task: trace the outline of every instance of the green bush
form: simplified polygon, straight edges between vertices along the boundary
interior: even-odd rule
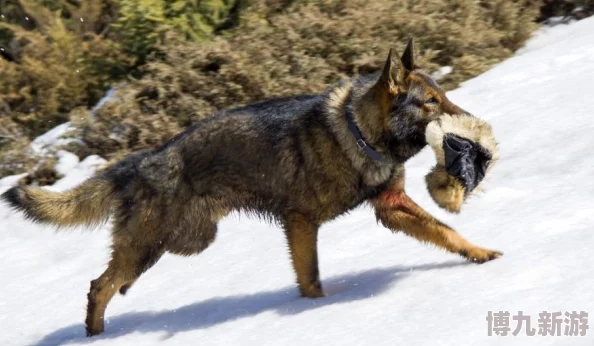
[[[173,30],[179,33],[188,41],[199,42],[212,38],[216,30],[229,23],[234,13],[242,7],[242,0],[175,0],[171,1],[155,0],[119,0],[119,17],[112,26],[115,30],[116,40],[121,43],[126,53],[137,58],[137,66],[144,64],[149,54],[159,52],[157,46],[163,43],[165,31]]]
[[[94,104],[114,81],[126,75],[132,60],[120,52],[119,44],[105,39],[91,30],[101,14],[101,9],[82,5],[76,12],[74,7],[70,8],[66,17],[61,9],[55,12],[49,10],[63,3],[56,1],[45,1],[47,8],[36,2],[22,0],[13,6],[13,15],[25,16],[32,25],[31,29],[20,25],[17,19],[5,14],[6,21],[0,22],[0,26],[5,34],[4,38],[11,41],[0,43],[4,47],[9,47],[8,58],[0,60],[0,78],[3,82],[0,86],[0,103],[9,109],[8,116],[23,127],[25,134],[30,137],[36,136],[68,119],[68,114],[74,107]]]

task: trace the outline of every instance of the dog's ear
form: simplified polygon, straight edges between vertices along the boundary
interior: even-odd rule
[[[404,66],[408,71],[412,71],[416,68],[415,59],[415,47],[414,40],[412,37],[409,41],[401,58],[401,61]]]
[[[398,94],[399,86],[404,85],[408,72],[404,66],[401,59],[394,58],[395,54],[394,49],[390,49],[387,59],[385,63],[380,77],[376,85],[379,89],[388,93],[389,94],[394,95]]]

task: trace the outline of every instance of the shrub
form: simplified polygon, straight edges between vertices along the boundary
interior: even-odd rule
[[[453,72],[442,79],[442,83],[449,88],[470,77],[477,75],[508,56],[526,40],[536,25],[533,21],[538,12],[538,6],[528,0],[502,0],[478,2],[473,0],[422,0],[413,2],[405,0],[380,0],[372,2],[364,0],[335,1],[275,2],[263,0],[255,2],[244,11],[239,26],[230,33],[200,44],[186,42],[183,33],[167,32],[161,44],[155,47],[164,55],[150,59],[142,69],[144,78],[119,85],[116,94],[121,96],[84,127],[84,139],[95,152],[108,158],[119,157],[132,150],[154,147],[168,138],[173,132],[207,116],[217,109],[227,108],[271,97],[320,91],[338,80],[355,74],[373,72],[381,67],[389,47],[394,46],[401,50],[409,37],[416,37],[422,62],[431,72],[440,66],[453,66]],[[118,133],[119,143],[115,144],[113,133]]]
[[[582,19],[591,15],[594,14],[594,0],[543,0],[543,4],[540,9],[540,15],[538,19],[539,22],[546,22],[553,18],[560,18],[562,23],[573,19]]]
[[[522,45],[545,15],[555,15],[559,3],[570,3],[573,7],[591,8],[588,0],[314,0],[303,1],[283,0],[110,0],[92,1],[60,0],[6,0],[9,20],[0,25],[0,44],[8,48],[0,62],[0,80],[9,82],[0,85],[0,117],[8,117],[18,128],[18,141],[9,140],[0,150],[15,152],[0,159],[0,177],[16,171],[1,168],[9,160],[22,161],[22,167],[31,168],[31,159],[15,155],[28,143],[20,136],[34,136],[68,118],[78,130],[74,134],[79,140],[68,144],[66,148],[80,156],[98,154],[113,161],[132,151],[157,146],[185,127],[209,115],[214,111],[272,97],[321,91],[334,82],[353,75],[374,72],[381,66],[390,46],[401,51],[409,38],[414,37],[418,43],[420,62],[430,73],[445,65],[451,67],[452,72],[440,78],[440,83],[447,89],[455,88],[460,82],[479,74],[510,55]],[[92,114],[88,110],[111,85],[115,90],[114,98]],[[51,174],[42,174],[44,182],[51,182]],[[23,14],[31,14],[29,22],[21,19]]]
[[[33,24],[32,31],[7,21],[0,23],[5,32],[10,31],[12,49],[10,59],[0,59],[0,78],[3,82],[0,88],[0,102],[9,108],[9,115],[14,121],[22,126],[27,136],[34,137],[67,120],[69,111],[77,106],[94,104],[114,80],[125,74],[129,59],[119,53],[119,47],[116,43],[104,40],[94,33],[86,31],[82,28],[75,29],[66,27],[66,21],[59,11],[55,13],[35,2],[21,0],[22,9]],[[80,13],[71,11],[69,16],[87,13],[87,25],[93,25],[91,11],[83,7]]]

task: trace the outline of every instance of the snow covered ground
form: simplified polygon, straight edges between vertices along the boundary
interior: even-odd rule
[[[538,336],[538,313],[543,312],[588,311],[590,327],[594,322],[594,157],[591,153],[594,143],[594,17],[566,26],[559,26],[540,32],[519,54],[449,94],[454,102],[491,122],[501,145],[501,160],[492,173],[485,194],[470,201],[460,215],[450,215],[437,208],[425,190],[423,177],[434,163],[432,152],[425,150],[408,164],[408,193],[423,206],[477,244],[505,252],[503,258],[481,265],[469,264],[453,255],[437,250],[378,226],[370,209],[360,209],[321,228],[319,249],[321,273],[327,297],[316,301],[298,298],[282,231],[258,221],[235,216],[222,221],[217,242],[200,256],[188,258],[166,256],[141,278],[125,297],[116,296],[108,308],[106,332],[97,338],[85,339],[83,323],[89,281],[103,272],[109,253],[108,229],[54,233],[50,228],[32,225],[0,205],[0,345],[154,345],[321,345],[594,345],[594,330],[588,330],[586,336]],[[486,318],[489,311],[529,314],[537,335],[528,337],[524,328],[517,336],[488,336]],[[95,157],[79,163],[69,158],[63,165],[75,169],[55,188],[65,188],[82,180],[101,160]],[[511,332],[518,322],[510,320]]]

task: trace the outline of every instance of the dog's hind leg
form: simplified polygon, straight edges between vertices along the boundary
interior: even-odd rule
[[[88,303],[86,323],[87,336],[94,336],[104,331],[104,316],[107,305],[115,293],[119,290],[127,290],[134,281],[144,272],[157,262],[164,252],[162,246],[151,246],[148,244],[131,244],[118,238],[114,238],[112,257],[106,270],[100,277],[95,280],[91,281],[91,287],[88,296]]]
[[[168,234],[164,244],[166,251],[175,255],[188,256],[199,254],[210,246],[215,240],[218,228],[218,221],[227,215],[230,210],[219,202],[212,199],[208,201],[202,198],[198,198],[185,203],[185,209],[181,210],[177,216],[171,223],[177,222],[177,227],[174,227]]]
[[[285,223],[285,231],[289,246],[294,269],[297,277],[297,281],[301,295],[305,297],[314,298],[323,297],[324,295],[321,285],[319,275],[317,252],[317,240],[318,226],[308,220],[301,214],[294,213],[287,216]]]

